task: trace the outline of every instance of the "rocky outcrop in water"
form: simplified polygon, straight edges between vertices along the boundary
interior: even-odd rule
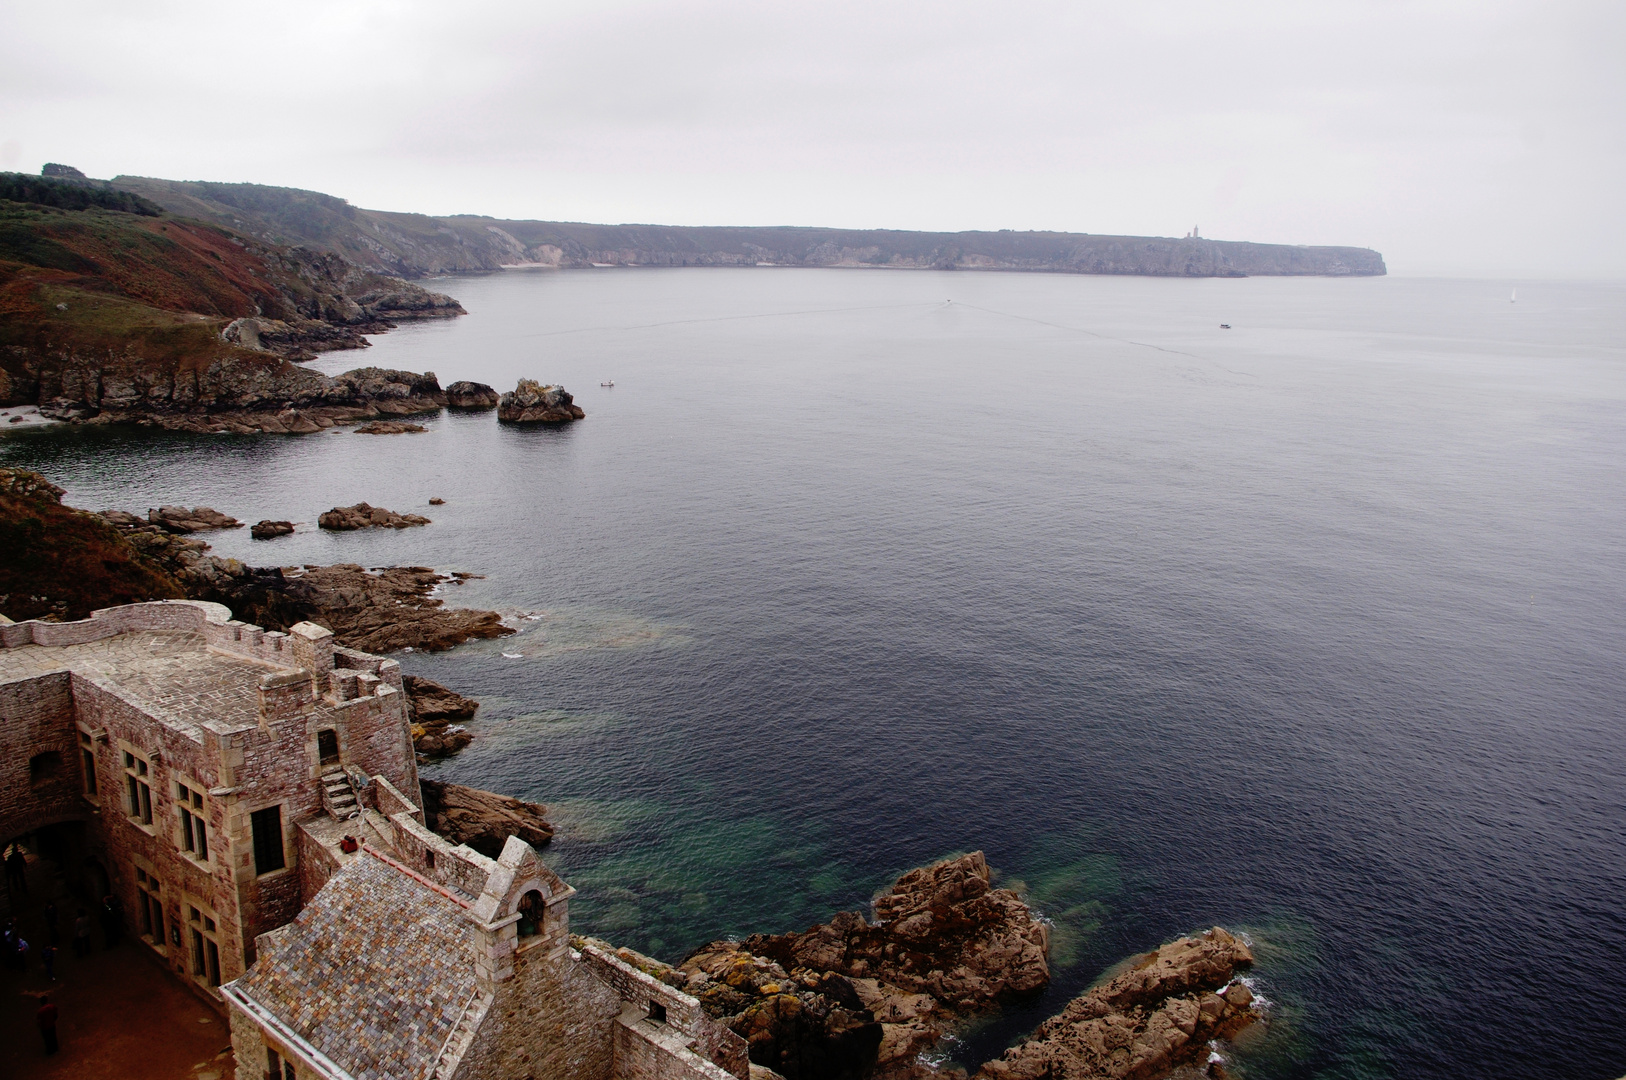
[[[210,554],[210,545],[196,536],[175,534],[124,511],[105,511],[99,515],[82,515],[117,530],[116,544],[136,562],[156,572],[158,582],[143,599],[179,595],[226,604],[238,619],[280,632],[303,620],[332,629],[339,644],[376,654],[405,650],[440,651],[473,639],[487,639],[513,634],[496,611],[447,607],[434,593],[443,585],[459,583],[473,574],[444,575],[428,567],[391,567],[369,570],[355,564],[293,567],[255,567]]]
[[[472,410],[485,410],[495,408],[499,405],[500,396],[494,388],[486,384],[464,380],[460,380],[446,387],[446,403],[449,408]]]
[[[426,432],[427,428],[421,425],[397,421],[373,421],[358,426],[354,429],[354,433],[376,435],[389,435]]]
[[[586,413],[574,404],[572,395],[557,385],[544,385],[529,379],[520,379],[515,390],[501,395],[498,406],[498,420],[507,423],[564,423],[583,418]]]
[[[314,434],[341,424],[439,410],[446,399],[434,375],[366,367],[330,377],[282,360],[224,357],[197,371],[114,354],[80,362],[70,356],[64,366],[43,369],[24,385],[11,378],[8,398],[39,397],[41,413],[54,419],[85,423],[136,423],[179,431],[294,434]]]
[[[479,706],[478,701],[463,696],[427,678],[407,674],[404,678],[415,750],[424,759],[445,757],[467,746],[474,737],[462,726],[473,717]]]
[[[752,1043],[751,1060],[797,1080],[829,1076],[866,1076],[875,1068],[886,1074],[908,1074],[918,1054],[967,1019],[1034,996],[1049,983],[1047,930],[1014,892],[994,888],[981,851],[909,872],[875,901],[876,923],[857,912],[846,912],[803,933],[749,936],[742,942],[715,942],[688,956],[679,969],[706,1009]]]
[[[252,526],[250,532],[252,539],[269,539],[294,533],[294,524],[289,521],[276,521],[265,519]]]
[[[170,533],[185,534],[202,531],[239,528],[243,526],[243,522],[208,507],[196,507],[189,509],[177,506],[165,506],[149,510],[147,518],[149,523],[160,526]]]
[[[336,507],[319,515],[318,522],[320,528],[332,531],[348,531],[369,528],[403,528],[421,526],[432,523],[430,519],[416,514],[401,514],[363,502],[347,507]]]
[[[492,858],[497,858],[508,837],[515,836],[539,849],[550,842],[555,830],[546,820],[546,806],[474,788],[424,779],[420,781],[426,823],[431,829],[454,844],[464,844]]]
[[[1197,937],[1184,937],[1132,961],[1129,969],[1071,1002],[1062,1013],[1042,1023],[1028,1039],[982,1067],[975,1080],[1149,1080],[1206,1057],[1210,1040],[1230,1038],[1257,1019],[1251,991],[1234,976],[1254,962],[1246,944],[1217,926]]]

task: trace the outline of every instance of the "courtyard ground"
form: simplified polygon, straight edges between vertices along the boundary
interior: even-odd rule
[[[25,972],[0,967],[0,1071],[11,1080],[235,1080],[227,1022],[158,962],[148,945],[127,935],[113,949],[105,948],[99,921],[95,925],[91,955],[81,959],[74,956],[70,935],[81,902],[67,895],[49,862],[30,857],[27,896],[14,889],[0,897],[0,921],[13,914],[30,948]],[[47,898],[55,894],[61,931],[54,983],[46,979],[39,953],[48,940],[42,911]],[[47,1058],[34,1020],[40,994],[46,991],[59,1008],[59,1052]]]

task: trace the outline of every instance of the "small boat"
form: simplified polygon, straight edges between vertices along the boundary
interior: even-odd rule
[[[601,387],[614,387],[615,384],[613,380],[604,381],[600,383]]]
[[[1516,293],[1516,289],[1514,289],[1510,297],[1510,303],[1516,303],[1517,297]]]
[[[1231,324],[1222,323],[1220,326],[1221,329],[1231,329]]]

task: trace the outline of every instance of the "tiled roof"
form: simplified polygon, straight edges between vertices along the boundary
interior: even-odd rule
[[[278,934],[247,975],[232,984],[358,1080],[414,1080],[428,1076],[476,988],[473,925],[465,908],[423,881],[378,858],[362,856],[334,875],[301,914]]]

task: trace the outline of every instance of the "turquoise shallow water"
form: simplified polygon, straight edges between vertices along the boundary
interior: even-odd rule
[[[0,461],[43,469],[86,508],[206,503],[245,519],[314,517],[359,499],[435,518],[427,529],[251,541],[243,531],[213,538],[218,552],[260,563],[418,563],[488,575],[454,591],[453,602],[511,610],[523,634],[402,663],[483,700],[474,746],[432,773],[549,802],[562,829],[548,856],[578,888],[577,927],[672,958],[713,937],[802,927],[863,903],[902,869],[977,846],[1056,923],[1056,983],[1043,1001],[976,1034],[955,1052],[969,1064],[991,1054],[1128,954],[1215,922],[1253,935],[1276,1022],[1237,1062],[1247,1077],[1618,1077],[1626,1068],[1617,1004],[1626,990],[1622,599],[1626,599],[1626,289],[1600,285],[1495,283],[1390,279],[1189,281],[960,273],[687,270],[520,273],[442,281],[471,315],[383,335],[367,353],[324,356],[324,371],[375,363],[510,386],[522,374],[565,383],[590,415],[564,431],[501,429],[490,415],[436,417],[422,436],[190,437],[79,429],[7,435]]]

